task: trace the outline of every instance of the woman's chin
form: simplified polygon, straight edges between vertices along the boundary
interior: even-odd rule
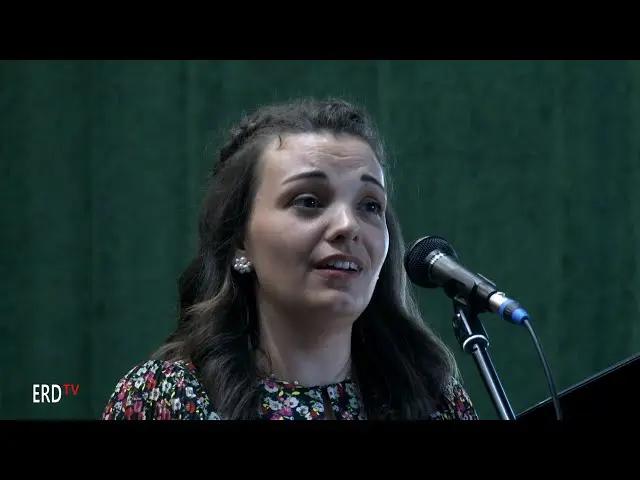
[[[352,292],[337,290],[328,290],[323,292],[318,292],[318,294],[310,303],[313,305],[312,310],[322,310],[326,311],[328,315],[335,317],[353,317],[354,322],[366,307],[366,300],[361,296],[355,296]]]

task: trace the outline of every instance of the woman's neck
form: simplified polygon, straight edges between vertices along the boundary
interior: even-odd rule
[[[286,322],[267,315],[262,315],[260,321],[260,342],[259,369],[267,374],[272,375],[278,379],[304,386],[320,386],[342,381],[350,375],[351,359],[351,323],[338,324],[330,321],[315,322],[308,318],[300,318],[295,321]]]

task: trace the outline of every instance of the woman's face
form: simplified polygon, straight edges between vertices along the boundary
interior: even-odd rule
[[[252,262],[258,282],[257,293],[259,302],[267,302],[273,309],[300,314],[310,314],[325,313],[333,318],[342,317],[355,321],[369,303],[380,271],[388,251],[389,236],[385,221],[386,195],[382,168],[368,144],[354,137],[319,134],[297,134],[284,137],[282,141],[274,140],[264,152],[257,170],[258,180],[256,194],[247,227],[243,254]]]

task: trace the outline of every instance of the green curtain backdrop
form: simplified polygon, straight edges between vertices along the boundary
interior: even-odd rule
[[[207,172],[221,133],[244,112],[264,103],[299,96],[343,96],[366,105],[377,118],[393,162],[394,195],[407,242],[426,234],[441,234],[453,244],[464,264],[492,279],[529,309],[560,390],[640,351],[640,293],[640,63],[628,61],[275,61],[4,61],[0,63],[0,139],[2,214],[1,234],[0,409],[1,418],[98,418],[115,383],[131,366],[145,359],[175,325],[176,277],[194,253],[197,212]],[[494,362],[516,413],[548,397],[547,385],[535,350],[525,330],[484,315]],[[451,329],[451,305],[441,291],[417,291],[425,316],[457,354],[467,387],[483,418],[496,418],[473,361],[459,349]],[[56,404],[33,404],[32,384],[79,383],[79,393]]]

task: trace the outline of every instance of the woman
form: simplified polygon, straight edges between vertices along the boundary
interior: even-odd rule
[[[409,292],[402,263],[403,247],[400,229],[388,200],[381,140],[364,112],[343,101],[303,101],[263,108],[241,122],[222,149],[205,198],[199,224],[199,252],[180,280],[181,315],[178,328],[150,360],[132,369],[117,385],[101,418],[110,419],[477,419],[476,412],[457,378],[457,369],[451,352],[423,322]]]

